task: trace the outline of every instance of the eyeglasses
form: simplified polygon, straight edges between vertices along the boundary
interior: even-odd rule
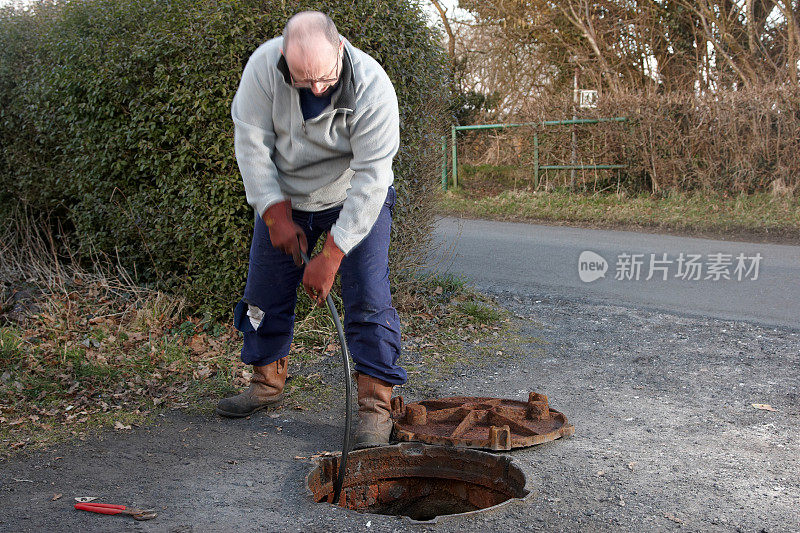
[[[295,80],[290,72],[291,85],[296,88],[311,88],[313,84],[332,85],[336,83],[339,78],[338,73],[339,71],[340,53],[337,52],[336,64],[334,68],[331,72],[332,76],[308,80]]]

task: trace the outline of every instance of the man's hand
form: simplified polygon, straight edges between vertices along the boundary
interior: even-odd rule
[[[335,243],[332,235],[328,234],[322,250],[319,254],[312,258],[305,268],[303,279],[304,289],[309,296],[318,303],[323,303],[330,291],[344,254]]]
[[[302,259],[300,255],[300,249],[306,254],[308,248],[305,234],[298,224],[293,222],[291,215],[291,200],[285,200],[269,207],[264,213],[262,217],[269,231],[269,237],[273,247],[293,257],[294,263],[298,266],[302,266]]]

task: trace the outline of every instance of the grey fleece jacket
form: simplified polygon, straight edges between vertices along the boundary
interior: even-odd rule
[[[298,91],[291,86],[288,68],[280,51],[283,39],[279,36],[264,43],[249,58],[232,105],[232,116],[235,126],[235,153],[245,187],[247,200],[260,217],[271,205],[290,198],[293,208],[306,211],[319,211],[342,204],[342,210],[331,231],[336,244],[346,254],[366,237],[377,218],[393,179],[392,160],[399,147],[399,125],[398,104],[393,85],[382,67],[372,58],[346,41],[339,86],[332,96],[331,103],[318,117],[305,121],[300,106]]]

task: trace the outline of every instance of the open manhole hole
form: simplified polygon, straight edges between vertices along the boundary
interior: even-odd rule
[[[356,511],[387,515],[405,516],[417,521],[431,521],[441,516],[470,514],[490,509],[523,499],[529,495],[524,474],[509,457],[463,448],[432,446],[416,443],[404,443],[397,445],[355,451],[349,454],[346,474],[339,505]],[[334,482],[338,471],[340,456],[317,458],[317,464],[307,477],[307,486],[316,502],[332,502]]]

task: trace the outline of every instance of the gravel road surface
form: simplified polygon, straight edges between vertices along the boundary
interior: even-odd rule
[[[517,330],[501,353],[477,366],[478,347],[464,346],[463,363],[433,386],[437,396],[468,395],[525,398],[530,390],[548,394],[552,407],[565,413],[577,429],[573,437],[509,453],[527,474],[533,498],[474,518],[453,517],[432,525],[416,525],[395,517],[364,515],[309,501],[303,484],[311,462],[295,458],[338,448],[342,437],[342,416],[339,402],[326,411],[277,410],[234,421],[173,411],[157,418],[154,424],[129,431],[109,431],[83,442],[18,456],[0,464],[0,531],[511,531],[692,531],[795,532],[800,530],[800,330],[791,327],[660,310],[627,301],[619,304],[543,284],[498,282],[483,289],[513,315],[512,327]],[[74,511],[72,498],[97,495],[102,501],[157,508],[160,516],[148,522]],[[409,401],[419,400],[413,384],[398,391]],[[752,404],[769,404],[775,411],[756,409]],[[507,258],[496,257],[497,263],[507,265]]]

